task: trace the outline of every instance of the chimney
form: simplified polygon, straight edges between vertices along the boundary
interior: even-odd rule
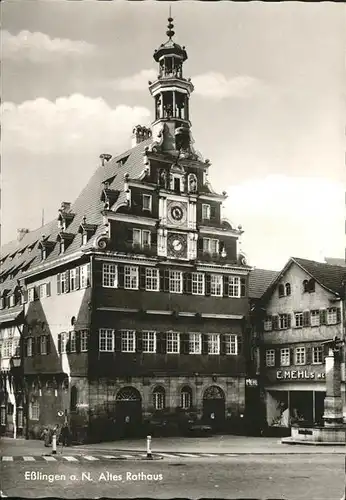
[[[61,209],[59,209],[63,212],[69,212],[71,208],[71,202],[62,202],[61,205]]]
[[[29,229],[25,228],[21,228],[17,230],[18,237],[17,235],[18,242],[19,242],[23,239],[25,235],[29,233]]]
[[[133,129],[132,142],[132,147],[134,147],[145,140],[146,140],[152,137],[152,132],[150,128],[144,126],[138,125]]]

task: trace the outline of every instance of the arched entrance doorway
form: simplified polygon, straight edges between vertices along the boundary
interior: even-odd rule
[[[209,386],[205,391],[203,397],[203,420],[207,423],[212,426],[215,431],[219,431],[223,428],[225,421],[225,396],[223,391],[220,387],[216,386]]]
[[[125,387],[120,389],[116,397],[116,423],[118,434],[123,437],[129,437],[138,435],[140,433],[142,420],[142,411],[141,396],[138,390],[132,387]]]

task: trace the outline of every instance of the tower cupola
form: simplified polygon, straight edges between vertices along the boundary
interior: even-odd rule
[[[189,98],[194,89],[190,80],[183,77],[183,64],[187,59],[187,53],[185,49],[173,41],[174,32],[173,17],[168,17],[168,28],[166,32],[168,39],[165,43],[161,44],[157,50],[156,49],[153,56],[158,65],[158,74],[157,79],[149,84],[149,90],[155,101],[155,119],[152,125],[153,139],[161,144],[161,149],[174,155],[189,149],[192,141],[190,134],[191,123],[189,117]]]

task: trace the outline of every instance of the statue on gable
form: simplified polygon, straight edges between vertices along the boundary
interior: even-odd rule
[[[189,178],[189,192],[196,192],[197,190],[197,180],[195,176],[196,175],[190,175]]]
[[[164,188],[166,188],[167,180],[167,175],[165,170],[163,169],[162,168],[159,172],[159,185]]]

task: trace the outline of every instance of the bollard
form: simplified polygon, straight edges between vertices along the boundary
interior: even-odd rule
[[[52,437],[52,454],[56,454],[57,453],[56,444],[57,436],[56,438],[56,433],[54,433]]]
[[[148,459],[152,459],[151,446],[151,437],[149,434],[147,437],[147,457]]]

